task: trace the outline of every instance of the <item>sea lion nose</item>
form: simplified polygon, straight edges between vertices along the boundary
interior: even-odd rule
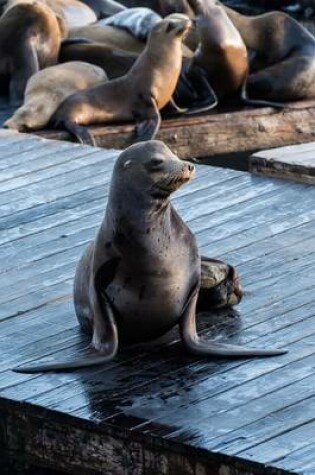
[[[188,164],[188,169],[191,173],[192,172],[195,170],[195,166],[192,164]]]

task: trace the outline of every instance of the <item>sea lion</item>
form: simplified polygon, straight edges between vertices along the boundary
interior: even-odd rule
[[[83,143],[94,144],[93,138],[83,126],[98,123],[102,123],[133,120],[137,123],[136,131],[138,140],[149,140],[156,134],[161,120],[159,111],[169,102],[175,89],[181,69],[182,61],[181,42],[191,23],[187,16],[177,14],[167,17],[156,25],[152,30],[145,49],[131,69],[125,76],[72,95],[63,102],[54,115],[52,122],[56,126],[65,128],[78,138]]]
[[[128,52],[141,54],[145,47],[145,43],[141,41],[125,30],[111,26],[103,26],[97,23],[95,24],[89,25],[82,27],[71,28],[69,31],[69,39],[77,40],[88,40],[102,44],[110,48],[117,49]],[[65,44],[67,44],[66,40]]]
[[[0,18],[0,75],[9,75],[10,79],[9,87],[10,93],[10,102],[15,105],[19,105],[22,101],[27,81],[31,76],[39,70],[47,67],[56,64],[58,56],[61,40],[61,33],[59,24],[54,13],[48,6],[36,1],[29,1],[31,2],[17,4],[7,9]]]
[[[291,101],[315,98],[315,37],[293,18],[283,12],[272,12],[252,17],[242,15],[227,7],[224,7],[229,17],[240,33],[248,49],[255,53],[255,63],[259,65],[260,70],[251,73],[247,81],[247,90],[249,98],[262,98],[269,101]]]
[[[81,0],[83,3],[87,5],[93,10],[99,20],[100,19],[105,18],[125,10],[128,8],[126,7],[120,3],[114,0]]]
[[[232,95],[240,89],[246,80],[248,72],[248,58],[246,46],[240,34],[231,21],[222,6],[217,4],[216,0],[188,0],[188,3],[196,15],[197,28],[199,33],[200,41],[199,45],[187,69],[186,74],[193,81],[195,76],[201,70],[205,72],[207,80],[209,81],[218,99]]]
[[[45,127],[48,123],[51,117],[65,98],[71,94],[79,90],[94,86],[101,82],[106,81],[107,78],[104,70],[99,67],[83,62],[71,62],[50,67],[36,73],[29,80],[26,87],[24,100],[24,104],[14,112],[13,116],[4,123],[4,126],[18,131],[39,129]]]
[[[161,21],[161,16],[149,8],[139,7],[130,8],[98,22],[101,25],[108,25],[123,29],[127,31],[137,38],[141,41],[146,41],[148,36],[152,29],[154,25]]]
[[[59,62],[63,63],[71,61],[82,61],[99,66],[105,70],[109,79],[113,79],[125,75],[131,68],[138,58],[138,54],[125,52],[111,48],[103,44],[93,42],[89,43],[79,43],[75,42],[74,44],[67,42],[61,45],[59,56]]]
[[[97,18],[95,14],[91,8],[82,2],[78,0],[37,0],[41,3],[46,5],[54,11],[58,18],[62,18],[67,27],[67,29],[73,27],[77,27],[85,25],[96,22]],[[7,4],[9,7],[17,4],[24,3],[29,3],[31,0],[8,0]]]
[[[149,141],[145,143],[132,145],[119,155],[114,167],[105,216],[94,241],[87,248],[77,266],[74,284],[74,302],[76,314],[81,328],[92,336],[91,347],[95,355],[74,361],[19,367],[14,370],[21,372],[33,372],[76,368],[105,363],[113,359],[121,343],[130,344],[152,341],[164,335],[175,326],[179,325],[181,340],[187,350],[201,356],[231,357],[270,356],[284,354],[285,350],[271,350],[239,347],[201,339],[196,332],[196,306],[200,285],[201,261],[195,237],[174,209],[170,201],[170,195],[193,177],[195,166],[181,160],[160,141]]]

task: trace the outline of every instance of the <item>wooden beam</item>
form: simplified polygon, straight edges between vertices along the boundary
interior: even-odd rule
[[[181,157],[188,159],[192,157],[201,158],[243,152],[249,155],[260,150],[289,145],[310,142],[315,140],[315,101],[302,101],[288,105],[286,109],[262,108],[258,109],[246,108],[237,111],[212,113],[195,116],[182,116],[175,118],[163,120],[157,139],[163,140],[167,145]],[[94,126],[89,129],[94,136],[98,147],[122,149],[134,142],[134,124],[129,124],[122,125]],[[64,140],[72,140],[69,134],[63,131],[44,130],[38,131],[38,135],[51,139]]]

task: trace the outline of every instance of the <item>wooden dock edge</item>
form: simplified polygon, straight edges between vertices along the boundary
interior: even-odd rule
[[[249,159],[249,171],[257,175],[263,175],[278,178],[288,179],[314,185],[315,183],[315,142],[311,142],[305,144],[288,146],[267,150],[261,151],[252,155]]]
[[[232,112],[223,112],[194,116],[182,116],[175,118],[163,120],[156,138],[163,141],[176,153],[182,158],[187,159],[194,157],[199,159],[213,157],[223,154],[233,154],[243,152],[249,155],[257,151],[287,145],[305,143],[315,140],[315,101],[302,101],[290,105],[283,109],[275,109],[270,107],[257,109],[248,108]],[[131,124],[112,126],[96,126],[88,128],[95,138],[96,145],[105,148],[123,149],[134,142],[135,127]],[[65,140],[74,140],[69,134],[63,131],[49,130],[37,131],[37,135],[50,139]]]
[[[48,469],[44,473],[66,473],[78,475],[95,475],[99,474],[114,475],[126,474],[177,475],[235,475],[294,475],[294,473],[273,468],[257,463],[206,451],[162,438],[124,429],[123,424],[114,426],[109,424],[96,425],[69,415],[59,413],[26,403],[18,403],[0,397],[0,466],[2,475],[13,475],[36,474],[36,468]]]

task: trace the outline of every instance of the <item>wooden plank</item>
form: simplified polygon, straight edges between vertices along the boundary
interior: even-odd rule
[[[290,179],[300,182],[315,184],[315,141],[307,144],[295,145],[288,147],[282,147],[274,149],[261,151],[250,156],[249,163],[249,168],[251,172],[260,175]]]
[[[23,468],[27,464],[58,469],[77,474],[99,474],[110,469],[119,474],[126,470],[123,460],[133,461],[133,473],[203,475],[242,474],[255,475],[296,474],[312,467],[313,460],[307,449],[311,443],[314,376],[314,295],[312,274],[315,260],[314,235],[314,187],[257,177],[245,173],[197,166],[197,178],[177,194],[173,201],[180,213],[195,232],[201,248],[210,255],[221,256],[237,265],[248,294],[237,308],[199,316],[198,327],[201,335],[254,346],[287,346],[290,352],[280,358],[230,361],[201,359],[183,353],[175,330],[168,345],[147,350],[122,348],[117,358],[108,365],[70,373],[26,375],[15,374],[9,369],[22,363],[61,357],[73,358],[83,353],[90,338],[80,335],[71,298],[75,263],[83,248],[93,235],[103,213],[114,156],[106,158],[106,152],[79,147],[63,149],[49,153],[44,139],[26,138],[33,143],[24,149],[21,165],[0,138],[0,163],[5,164],[0,199],[1,215],[0,258],[0,349],[0,411],[7,436],[5,440],[5,461],[15,456]],[[305,458],[300,463],[290,454],[290,450]],[[30,156],[30,170],[25,164]]]
[[[163,120],[160,130],[156,138],[162,140],[182,158],[198,157],[198,158],[243,152],[250,154],[262,149],[300,143],[310,142],[314,140],[315,110],[315,101],[302,101],[290,105],[288,108],[277,110],[272,108],[250,109],[244,109],[233,112],[216,111],[212,113],[190,117],[182,117]],[[134,142],[134,125],[110,125],[90,127],[90,131],[94,137],[98,146],[106,148],[122,149]],[[61,140],[71,140],[69,134],[62,131],[45,130],[37,133],[41,136]]]
[[[263,108],[257,109],[245,108],[235,111],[217,110],[208,114],[167,119],[163,119],[161,128],[156,138],[162,140],[183,158],[197,157],[201,159],[205,157],[209,158],[227,154],[236,154],[242,152],[248,155],[260,150],[272,147],[279,147],[284,145],[310,142],[314,140],[315,101],[302,101],[291,104],[286,108],[281,110],[270,108]],[[106,148],[122,149],[134,142],[134,125],[128,124],[120,125],[94,126],[89,128],[99,146]],[[74,140],[69,134],[63,131],[51,130],[33,132],[42,137],[60,140]]]

